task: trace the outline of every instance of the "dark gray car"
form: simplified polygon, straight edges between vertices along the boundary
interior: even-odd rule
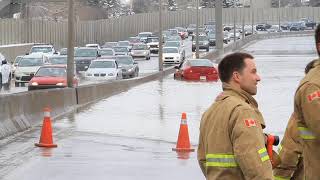
[[[81,48],[77,48],[75,49],[75,53],[76,71],[78,72],[82,71],[86,71],[90,65],[92,60],[98,59],[96,58],[100,55],[98,55],[98,50],[96,48],[82,47]]]
[[[124,79],[126,78],[130,78],[137,77],[139,74],[139,68],[138,63],[134,61],[134,59],[130,56],[116,56],[116,61],[121,69],[122,69],[122,75]]]
[[[199,49],[205,49],[208,53],[209,51],[209,38],[206,36],[203,35],[199,36]],[[196,48],[196,38],[193,38],[192,45],[192,52],[195,52]]]

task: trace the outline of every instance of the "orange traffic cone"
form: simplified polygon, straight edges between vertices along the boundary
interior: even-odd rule
[[[41,135],[39,143],[36,143],[35,146],[40,147],[53,148],[58,146],[55,144],[53,144],[52,131],[51,121],[50,112],[50,108],[45,108],[44,111],[44,117],[42,129]]]
[[[191,148],[191,144],[190,143],[188,129],[186,113],[182,113],[180,128],[178,137],[178,141],[176,146],[177,147],[172,149],[173,151],[182,152],[192,152],[195,150]]]

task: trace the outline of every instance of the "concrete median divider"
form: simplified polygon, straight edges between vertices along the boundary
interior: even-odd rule
[[[175,71],[173,67],[165,69],[163,72],[156,72],[144,77],[142,77],[126,80],[111,82],[102,83],[86,85],[84,86],[80,86],[76,88],[77,100],[78,105],[86,105],[86,104],[94,102],[101,99],[106,98],[119,93],[124,92],[135,86],[161,78],[166,75],[170,74]]]
[[[1,96],[0,105],[0,139],[5,137],[27,129],[41,123],[43,119],[43,109],[46,107],[50,107],[52,110],[52,117],[58,116],[66,112],[73,110],[76,106],[76,93],[75,89],[67,88],[63,89],[43,90],[39,91],[27,92]]]

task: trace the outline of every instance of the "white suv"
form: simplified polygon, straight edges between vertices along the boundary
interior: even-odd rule
[[[55,50],[53,45],[45,44],[41,45],[34,45],[30,50],[29,54],[37,53],[41,53],[49,55],[57,54],[56,50]]]
[[[22,85],[29,82],[37,70],[42,66],[47,63],[49,63],[48,58],[45,54],[41,53],[32,53],[34,54],[27,55],[22,58],[19,62],[15,71],[15,85],[18,86],[21,84]]]

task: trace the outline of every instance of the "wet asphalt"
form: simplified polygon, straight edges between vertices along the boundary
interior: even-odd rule
[[[196,159],[196,153],[184,154],[177,154],[170,149],[175,146],[178,133],[181,113],[186,111],[191,143],[195,149],[198,143],[199,125],[202,114],[213,102],[215,98],[221,91],[221,82],[189,82],[173,80],[173,75],[169,75],[163,79],[143,84],[120,94],[79,109],[54,121],[53,125],[54,131],[54,141],[58,144],[58,148],[50,149],[35,148],[33,144],[39,140],[40,126],[13,137],[5,139],[0,142],[0,178],[7,180],[25,180],[36,179],[40,180],[89,179],[141,180],[154,179],[158,180],[169,179],[183,179],[187,180],[204,179]],[[288,119],[293,109],[293,95],[298,84],[304,73],[304,67],[310,61],[316,58],[313,37],[296,37],[260,41],[246,48],[247,52],[252,52],[255,57],[259,73],[262,79],[258,86],[258,93],[256,97],[267,124],[266,132],[282,136]]]

